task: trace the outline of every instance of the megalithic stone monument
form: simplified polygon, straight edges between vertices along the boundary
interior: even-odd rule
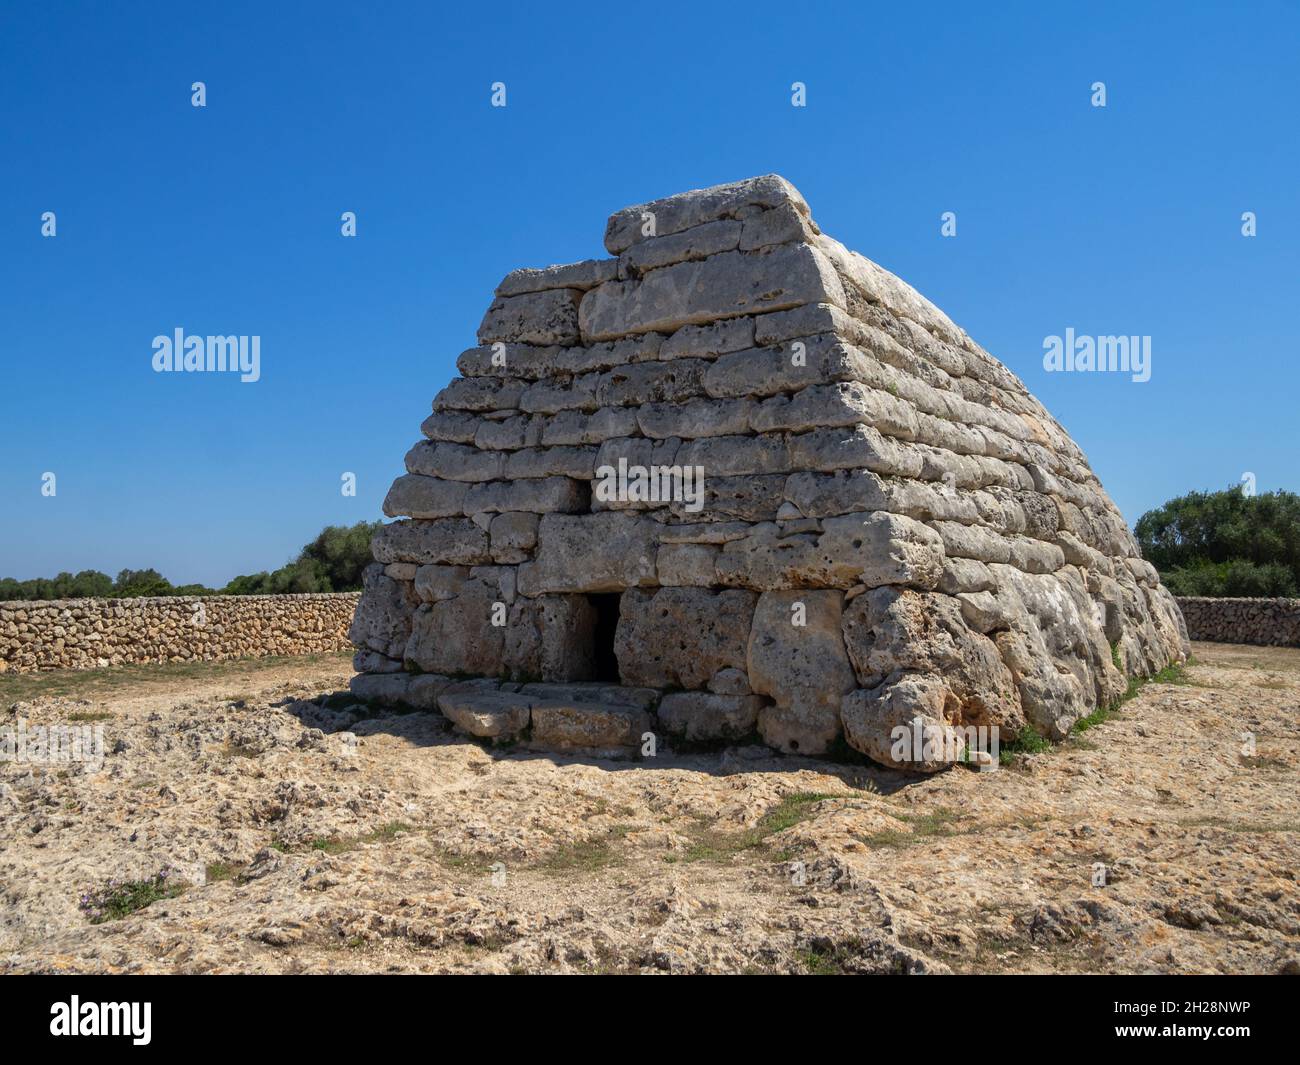
[[[907,284],[820,232],[800,194],[782,177],[771,175],[677,195],[615,212],[605,230],[609,258],[512,272],[501,282],[454,380],[441,391],[383,506],[394,522],[380,529],[353,626],[359,697],[441,710],[465,733],[552,749],[635,753],[647,742],[730,740],[755,735],[779,750],[817,755],[844,741],[876,761],[926,771],[945,765],[980,725],[1062,738],[1076,720],[1124,693],[1129,680],[1186,658],[1187,634],[1179,610],[1075,443],[1017,378]],[[949,742],[899,747],[900,736],[922,734]]]

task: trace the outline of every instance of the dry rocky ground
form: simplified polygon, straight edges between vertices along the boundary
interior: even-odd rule
[[[1018,756],[991,774],[961,768],[920,780],[870,766],[777,756],[758,746],[634,762],[593,762],[483,747],[455,735],[439,715],[382,713],[358,718],[347,695],[309,703],[344,687],[351,670],[346,656],[10,678],[0,680],[0,725],[103,724],[106,756],[100,773],[0,762],[0,972],[1294,972],[1300,970],[1300,824],[1295,813],[1300,746],[1300,651],[1199,644],[1180,684],[1149,684],[1114,716],[1050,751]],[[113,882],[149,881],[165,868],[182,887],[121,918],[92,923],[79,900]],[[1097,862],[1105,866],[1106,886],[1093,886]],[[1242,733],[1254,734],[1254,754],[1243,753]]]

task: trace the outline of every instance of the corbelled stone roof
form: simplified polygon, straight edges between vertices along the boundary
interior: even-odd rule
[[[1187,653],[1181,616],[1079,449],[1018,378],[908,285],[819,231],[802,196],[782,177],[770,175],[627,207],[609,218],[604,243],[612,258],[512,272],[501,282],[454,380],[441,391],[383,507],[397,521],[380,530],[354,626],[361,695],[441,708],[461,729],[482,737],[523,736],[539,746],[640,749],[644,735],[730,740],[754,731],[777,748],[819,754],[842,739],[878,761],[931,770],[948,759],[898,748],[899,728],[915,721],[960,750],[979,726],[1062,737],[1077,719]],[[614,651],[620,676],[595,679],[601,623],[595,594],[620,593]],[[698,474],[697,495],[679,490],[690,471]]]

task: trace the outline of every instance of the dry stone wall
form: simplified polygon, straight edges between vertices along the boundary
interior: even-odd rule
[[[0,673],[58,669],[86,669],[133,663],[153,663],[283,655],[287,656],[351,649],[346,633],[359,599],[359,592],[305,595],[103,598],[31,602],[0,602]]]
[[[1300,646],[1300,600],[1280,598],[1225,598],[1179,597],[1177,601],[1183,613],[1190,639],[1216,642],[1280,646]]]
[[[609,218],[604,242],[612,258],[513,272],[501,282],[454,380],[440,392],[383,507],[396,521],[380,530],[351,635],[359,646],[357,694],[439,708],[471,735],[521,738],[543,746],[628,747],[643,724],[698,740],[753,732],[781,750],[820,754],[842,740],[879,761],[927,770],[940,764],[892,750],[894,727],[918,720],[958,750],[968,725],[1064,736],[1076,719],[1123,693],[1129,676],[1150,674],[1187,654],[1181,615],[1076,444],[1012,373],[904,282],[820,232],[799,192],[772,175],[629,207]]]

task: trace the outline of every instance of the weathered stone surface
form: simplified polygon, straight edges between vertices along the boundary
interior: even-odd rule
[[[594,663],[594,641],[595,611],[584,595],[547,595],[534,598],[520,598],[512,606],[507,625],[503,652],[505,673],[520,678],[539,678],[546,682],[563,682],[585,680],[592,676]]]
[[[553,702],[602,703],[645,710],[651,709],[659,700],[660,694],[655,689],[617,685],[595,681],[585,682],[549,683],[534,682],[522,685],[519,690],[522,694],[535,697],[538,701]]]
[[[914,772],[931,773],[948,767],[961,758],[966,746],[964,735],[953,728],[947,719],[945,707],[950,695],[941,678],[932,675],[900,673],[893,675],[870,690],[856,690],[844,697],[841,709],[845,737],[848,744],[879,763]]]
[[[648,362],[615,369],[602,375],[595,388],[595,400],[601,406],[614,407],[664,402],[673,403],[684,401],[700,395],[704,373],[710,364],[702,360],[679,358],[670,361]]]
[[[617,275],[618,259],[586,260],[572,264],[554,265],[543,268],[524,268],[511,271],[496,288],[496,296],[511,296],[550,289],[572,289],[585,290],[612,279]]]
[[[753,253],[727,252],[696,262],[684,262],[652,271],[639,280],[609,282],[584,294],[578,313],[583,338],[591,340],[606,340],[629,334],[651,331],[671,332],[686,325],[821,302],[843,305],[844,297],[838,277],[825,258],[808,245],[784,245]]]
[[[966,625],[959,602],[949,596],[884,586],[855,598],[844,611],[842,634],[861,689],[875,688],[892,674],[905,672],[940,676],[956,703],[948,717],[955,724],[997,726],[1008,739],[1019,731],[1025,722],[1015,681],[1001,659],[995,642]]]
[[[517,379],[467,377],[454,380],[438,393],[433,402],[434,414],[462,411],[476,412],[508,410],[516,409],[528,383]]]
[[[485,314],[477,334],[480,343],[513,342],[541,345],[560,345],[577,344],[579,337],[577,308],[581,293],[578,289],[545,290],[495,298]]]
[[[794,186],[778,175],[770,174],[733,183],[689,191],[620,210],[611,215],[606,226],[605,247],[612,254],[619,254],[638,242],[672,234],[719,219],[737,217],[751,207],[774,208],[790,203],[805,215],[809,213],[807,204]],[[653,236],[646,233],[647,219],[653,217]]]
[[[672,235],[656,237],[633,245],[619,258],[619,276],[623,278],[636,278],[653,269],[675,263],[703,259],[715,254],[736,249],[740,243],[742,223],[734,220],[717,220]]]
[[[833,334],[804,335],[774,346],[745,349],[719,356],[710,366],[704,377],[704,391],[713,398],[769,397],[813,386],[843,381],[867,380],[871,377],[864,354]]]
[[[437,704],[442,713],[461,730],[475,737],[491,739],[512,738],[528,727],[533,699],[515,693],[462,691],[454,694],[444,694],[438,698]]]
[[[540,519],[537,514],[520,512],[505,512],[494,516],[489,527],[490,547],[492,561],[499,563],[518,563],[528,561],[537,542],[537,532]]]
[[[656,549],[653,523],[631,514],[605,512],[591,515],[544,515],[539,523],[536,559],[519,567],[519,592],[527,597],[549,592],[612,592],[654,584]]]
[[[388,706],[405,704],[407,688],[411,679],[410,674],[403,672],[379,674],[358,674],[349,681],[349,691],[359,699]]]
[[[623,705],[576,701],[566,702],[548,700],[536,702],[532,708],[531,744],[549,750],[579,749],[605,751],[640,747],[644,733],[651,732],[651,718],[645,710]]]
[[[765,701],[761,697],[750,695],[727,695],[704,692],[682,692],[665,695],[657,708],[658,721],[665,731],[691,741],[711,741],[741,739],[753,733],[757,724],[758,714]]]
[[[716,582],[716,561],[720,547],[704,544],[664,544],[659,547],[657,557],[657,577],[660,584],[666,587],[708,587]]]
[[[709,681],[708,689],[716,694],[725,695],[746,695],[751,694],[752,690],[747,676],[742,669],[729,667],[718,671]]]
[[[725,668],[745,669],[747,658],[747,645],[757,596],[742,590],[713,591],[700,588],[661,588],[653,592],[631,589],[623,593],[614,645],[621,678],[625,683],[658,688],[698,689],[705,687],[714,674]]]
[[[422,605],[415,611],[405,651],[406,661],[426,672],[471,674],[498,676],[506,673],[505,638],[509,607],[498,583],[467,577],[452,594]]]
[[[370,649],[391,658],[401,658],[412,627],[412,618],[416,605],[415,596],[411,586],[394,581],[384,574],[382,565],[377,563],[367,567],[363,573],[363,591],[347,636],[353,644]]]
[[[490,561],[487,534],[467,518],[449,518],[433,521],[396,521],[379,529],[372,541],[372,551],[377,561],[388,563],[404,562],[417,564],[438,563],[458,565],[475,565]]]
[[[586,509],[589,497],[587,484],[564,477],[548,477],[507,482],[501,481],[474,483],[454,481],[414,474],[408,474],[395,480],[384,502],[384,513],[391,517],[404,516],[425,519],[499,512],[522,511],[541,514],[574,512]]]
[[[505,456],[502,452],[481,450],[477,448],[452,443],[424,441],[416,444],[406,455],[405,464],[408,473],[453,480],[474,482],[500,479],[504,475]]]
[[[755,526],[749,535],[725,544],[717,559],[718,583],[761,589],[802,587],[819,588],[848,588],[860,583],[873,587],[890,584],[933,589],[941,576],[944,558],[940,538],[923,525],[902,516],[877,512],[824,519],[822,532],[786,534],[773,523]]]
[[[393,659],[374,651],[366,650],[360,650],[353,656],[353,669],[359,673],[369,673],[378,674],[399,672],[403,670],[403,665],[400,659]]]
[[[744,317],[681,327],[663,342],[659,357],[664,360],[683,357],[713,358],[725,353],[747,349],[754,346],[754,319]]]
[[[802,590],[792,591],[768,591],[758,598],[747,648],[747,673],[753,691],[771,697],[776,705],[762,708],[757,724],[764,741],[777,749],[805,754],[822,754],[840,734],[840,699],[857,684],[841,635],[842,592]]]
[[[753,403],[748,400],[724,400],[693,399],[682,402],[643,404],[637,411],[637,425],[644,436],[657,439],[676,437],[690,439],[740,434],[748,431]]]
[[[769,398],[754,408],[750,421],[750,428],[756,432],[786,431],[799,432],[822,427],[839,427],[860,424],[871,425],[888,435],[909,440],[916,436],[917,424],[913,408],[886,392],[877,391],[857,382],[839,382],[829,385],[813,385],[794,394]]]
[[[802,472],[791,474],[784,484],[784,498],[792,503],[807,517],[819,518],[888,509],[889,492],[881,478],[867,470],[839,470],[829,473]]]
[[[546,418],[543,424],[541,442],[545,446],[600,444],[611,438],[628,437],[636,432],[638,413],[635,408],[601,408],[589,413],[576,410],[564,410]]]
[[[775,244],[811,242],[819,231],[804,206],[789,202],[776,207],[751,214],[745,218],[739,244],[740,251],[749,251]]]

